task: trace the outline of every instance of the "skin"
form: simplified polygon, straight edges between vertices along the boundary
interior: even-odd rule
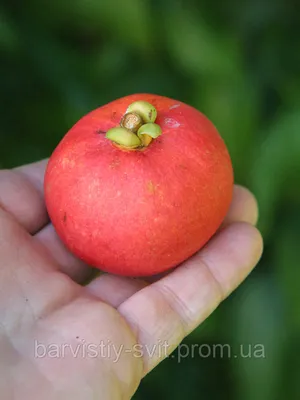
[[[201,251],[169,274],[149,280],[127,278],[104,274],[93,279],[89,284],[82,286],[93,275],[93,270],[68,253],[57,237],[48,219],[43,197],[43,179],[46,161],[42,161],[13,170],[0,172],[0,330],[0,392],[3,399],[27,400],[38,399],[86,399],[130,399],[143,378],[219,305],[245,278],[258,262],[262,252],[262,238],[255,226],[258,214],[256,200],[247,189],[235,185],[232,205],[220,230]],[[47,355],[43,357],[36,356],[35,344],[69,344],[75,347],[81,342],[98,344],[109,339],[116,349],[132,349],[137,343],[144,349],[153,349],[157,343],[166,341],[168,346],[165,354],[154,353],[150,358],[146,350],[142,356],[135,356],[134,352],[122,351],[118,360],[112,356],[92,357],[74,356],[68,351],[61,357]]]

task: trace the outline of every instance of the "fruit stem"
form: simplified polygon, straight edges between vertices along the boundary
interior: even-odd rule
[[[153,105],[145,101],[137,101],[131,104],[130,104],[120,122],[120,126],[108,130],[105,137],[110,140],[120,148],[131,150],[141,150],[148,146],[152,141],[162,134],[160,126],[154,123],[157,117],[157,111]]]

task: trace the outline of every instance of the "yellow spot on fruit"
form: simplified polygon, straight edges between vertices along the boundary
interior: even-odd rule
[[[61,162],[61,166],[64,168],[66,167],[73,168],[75,166],[75,162],[74,160],[70,160],[68,157],[64,157]]]
[[[120,164],[120,160],[117,158],[115,159],[110,163],[109,167],[112,169],[117,168]]]
[[[147,182],[147,189],[150,194],[154,194],[156,190],[156,187],[152,181],[151,180]]]

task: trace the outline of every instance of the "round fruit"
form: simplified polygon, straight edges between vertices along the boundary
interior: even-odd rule
[[[178,265],[199,250],[215,233],[224,219],[232,198],[233,182],[232,166],[226,146],[211,122],[197,110],[181,102],[161,96],[146,94],[137,94],[119,99],[93,111],[79,120],[62,139],[50,158],[45,175],[45,199],[49,215],[58,234],[67,247],[76,255],[87,263],[104,271],[127,276],[146,276],[159,273]]]

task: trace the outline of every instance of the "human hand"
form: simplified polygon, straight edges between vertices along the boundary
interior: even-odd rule
[[[83,287],[93,274],[93,270],[71,255],[59,240],[48,218],[43,198],[43,179],[46,160],[0,173],[0,366],[0,390],[3,400],[18,399],[27,400],[35,398],[43,400],[72,399],[130,399],[144,376],[176,348],[183,338],[199,325],[243,280],[258,262],[262,252],[262,238],[254,226],[257,219],[257,205],[253,196],[244,188],[235,185],[232,205],[220,230],[201,251],[174,270],[162,277],[149,281],[102,274]]]

